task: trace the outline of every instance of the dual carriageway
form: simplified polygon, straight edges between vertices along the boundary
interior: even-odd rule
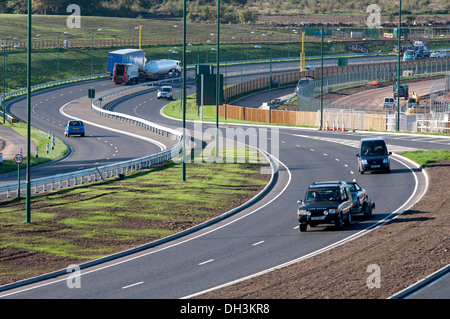
[[[82,273],[83,289],[68,289],[66,283],[67,274],[21,286],[13,287],[0,293],[0,297],[21,298],[183,298],[254,275],[318,252],[325,251],[363,234],[384,220],[393,218],[412,206],[427,190],[427,176],[410,162],[399,156],[393,156],[391,164],[392,174],[358,175],[355,156],[361,138],[375,135],[370,132],[358,132],[347,133],[318,131],[313,129],[277,127],[277,156],[271,159],[278,165],[278,170],[268,193],[259,200],[231,217],[177,239],[84,269]],[[118,88],[106,79],[49,90],[32,96],[32,125],[44,131],[53,130],[58,138],[63,139],[63,127],[67,120],[66,115],[86,120],[87,137],[64,139],[71,149],[70,155],[58,161],[32,170],[33,178],[127,160],[157,152],[174,144],[172,139],[147,132],[132,133],[148,137],[152,140],[125,134],[132,129],[125,123],[120,124],[122,132],[110,129],[106,118],[97,118],[90,113],[67,107],[71,103],[86,100],[88,88],[95,88],[99,95]],[[297,199],[301,198],[308,185],[319,180],[357,180],[368,192],[377,206],[371,219],[358,221],[339,233],[325,228],[304,236],[299,234],[296,218]],[[133,94],[114,104],[113,111],[139,117],[176,130],[181,126],[180,121],[163,116],[161,110],[167,102],[156,98],[156,88],[147,90],[145,94]],[[416,149],[450,149],[450,141],[447,137],[388,133],[376,133],[385,138],[390,151],[397,152]],[[26,118],[26,101],[22,100],[11,105],[10,112],[22,119]],[[228,84],[238,83],[241,77],[236,66],[235,75],[228,77]],[[194,84],[187,82],[187,95],[195,91]],[[212,123],[202,123],[202,131],[216,126]],[[266,76],[263,70],[252,75],[246,75],[245,79],[255,76]],[[220,130],[240,125],[220,124]],[[187,122],[187,130],[196,130],[193,123]],[[180,90],[175,90],[175,98],[180,97]]]

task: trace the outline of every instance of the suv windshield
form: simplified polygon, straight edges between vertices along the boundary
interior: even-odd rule
[[[160,91],[169,92],[171,91],[171,88],[169,87],[161,87]]]
[[[364,156],[378,156],[387,155],[387,149],[384,141],[382,140],[374,140],[372,141],[366,141],[362,143],[361,150],[361,155]]]
[[[340,201],[341,199],[340,193],[339,189],[335,188],[336,189],[322,189],[308,190],[305,195],[305,202],[307,203],[321,201]]]

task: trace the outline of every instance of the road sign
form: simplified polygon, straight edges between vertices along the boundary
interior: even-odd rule
[[[15,154],[14,160],[16,164],[21,164],[23,161],[23,156],[21,154],[17,154],[16,156]]]
[[[95,98],[95,89],[88,89],[88,98],[92,98],[91,99]]]

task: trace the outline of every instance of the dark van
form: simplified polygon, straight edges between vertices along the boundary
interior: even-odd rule
[[[358,169],[361,174],[364,174],[365,171],[385,171],[386,173],[390,173],[390,165],[389,156],[393,153],[388,151],[385,140],[382,138],[379,137],[375,138],[365,138],[361,139],[359,153],[355,155],[358,157]]]

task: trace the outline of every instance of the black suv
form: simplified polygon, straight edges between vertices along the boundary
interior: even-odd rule
[[[298,209],[297,217],[299,224],[300,231],[302,232],[306,231],[308,225],[313,228],[319,224],[334,224],[340,231],[343,227],[344,223],[351,224],[351,210],[353,205],[352,198],[348,185],[345,181],[332,181],[328,182],[316,182],[310,185],[306,191],[304,201],[297,201],[301,204]]]

